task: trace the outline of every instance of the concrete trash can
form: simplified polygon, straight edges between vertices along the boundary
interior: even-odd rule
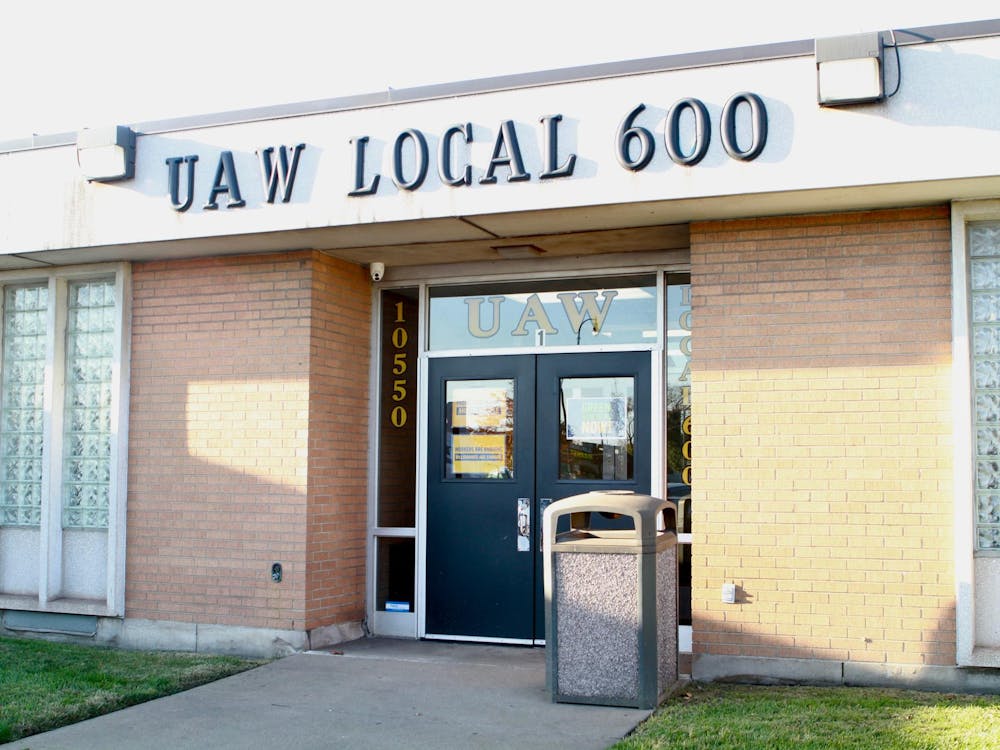
[[[676,504],[670,501],[625,491],[583,493],[550,504],[543,515],[547,686],[553,701],[655,709],[663,695],[677,682],[677,605]],[[632,519],[632,530],[601,530],[592,528],[591,519],[598,513]],[[560,518],[570,516],[570,530],[557,533]]]

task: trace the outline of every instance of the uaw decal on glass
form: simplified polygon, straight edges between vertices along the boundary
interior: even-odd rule
[[[668,284],[667,291],[666,408],[667,440],[668,494],[670,500],[679,501],[690,496],[691,488],[692,423],[691,414],[691,349],[692,331],[691,288],[689,283],[677,284]]]
[[[656,283],[642,278],[633,286],[598,287],[542,291],[523,285],[474,296],[454,292],[446,287],[431,290],[430,349],[435,351],[504,348],[607,346],[625,344],[647,345],[656,341]]]

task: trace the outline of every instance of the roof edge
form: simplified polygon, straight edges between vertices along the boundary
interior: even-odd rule
[[[762,61],[809,55],[814,53],[814,39],[800,40],[677,54],[490,77],[338,97],[133,123],[128,124],[139,136],[337,112],[516,89],[694,68]],[[898,45],[905,46],[1000,35],[1000,18],[893,30]],[[76,144],[77,132],[73,131],[0,141],[0,154]]]

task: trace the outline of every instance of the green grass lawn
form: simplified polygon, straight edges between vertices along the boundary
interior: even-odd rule
[[[864,688],[774,687],[692,683],[660,707],[635,733],[616,745],[612,750],[629,750],[671,748],[724,750],[756,748],[810,750],[868,749],[881,750],[936,750],[950,748],[993,750],[1000,748],[1000,696],[975,696]]]
[[[641,750],[680,748],[685,750],[778,749],[830,750],[871,748],[875,750],[933,750],[946,749],[993,750],[1000,747],[1000,696],[974,696],[860,688],[773,687],[691,683],[662,705],[634,734],[614,746],[613,750]],[[260,665],[265,661],[195,654],[127,651],[33,640],[0,638],[0,742],[7,742],[203,684]]]
[[[83,645],[56,643],[39,640],[0,638],[0,742],[7,742],[193,687],[260,665],[263,661],[197,654],[127,651]]]

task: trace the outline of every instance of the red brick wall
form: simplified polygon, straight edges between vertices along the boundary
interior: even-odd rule
[[[327,539],[331,506],[343,500],[353,513],[364,504],[364,468],[356,465],[354,444],[348,451],[349,477],[338,461],[339,434],[354,435],[364,421],[367,378],[355,378],[357,368],[367,366],[367,346],[336,348],[344,339],[322,333],[342,282],[354,319],[363,326],[362,341],[367,336],[366,305],[358,302],[358,268],[332,262],[317,253],[304,253],[141,263],[133,266],[133,322],[126,591],[126,617],[304,630],[330,617],[363,611],[363,599],[351,571],[348,595],[338,589],[340,607],[317,606],[318,593],[344,571],[334,561]],[[329,410],[338,377],[346,377],[357,406],[341,420],[316,416]],[[345,483],[335,492],[321,480],[310,479],[310,470]],[[353,572],[358,533],[352,528],[346,557]],[[284,565],[284,581],[270,581],[270,565],[277,560]]]
[[[360,621],[364,618],[366,554],[368,443],[368,400],[371,312],[371,287],[365,269],[318,254],[313,279],[313,315],[310,346],[310,395],[307,554],[306,629],[325,624]]]
[[[944,206],[832,215],[695,223],[691,227],[693,335],[692,372],[693,444],[693,628],[695,653],[810,658],[918,664],[954,664],[955,628],[952,554],[950,353],[951,331],[949,209]],[[737,605],[720,603],[723,582],[734,582],[741,588]]]

